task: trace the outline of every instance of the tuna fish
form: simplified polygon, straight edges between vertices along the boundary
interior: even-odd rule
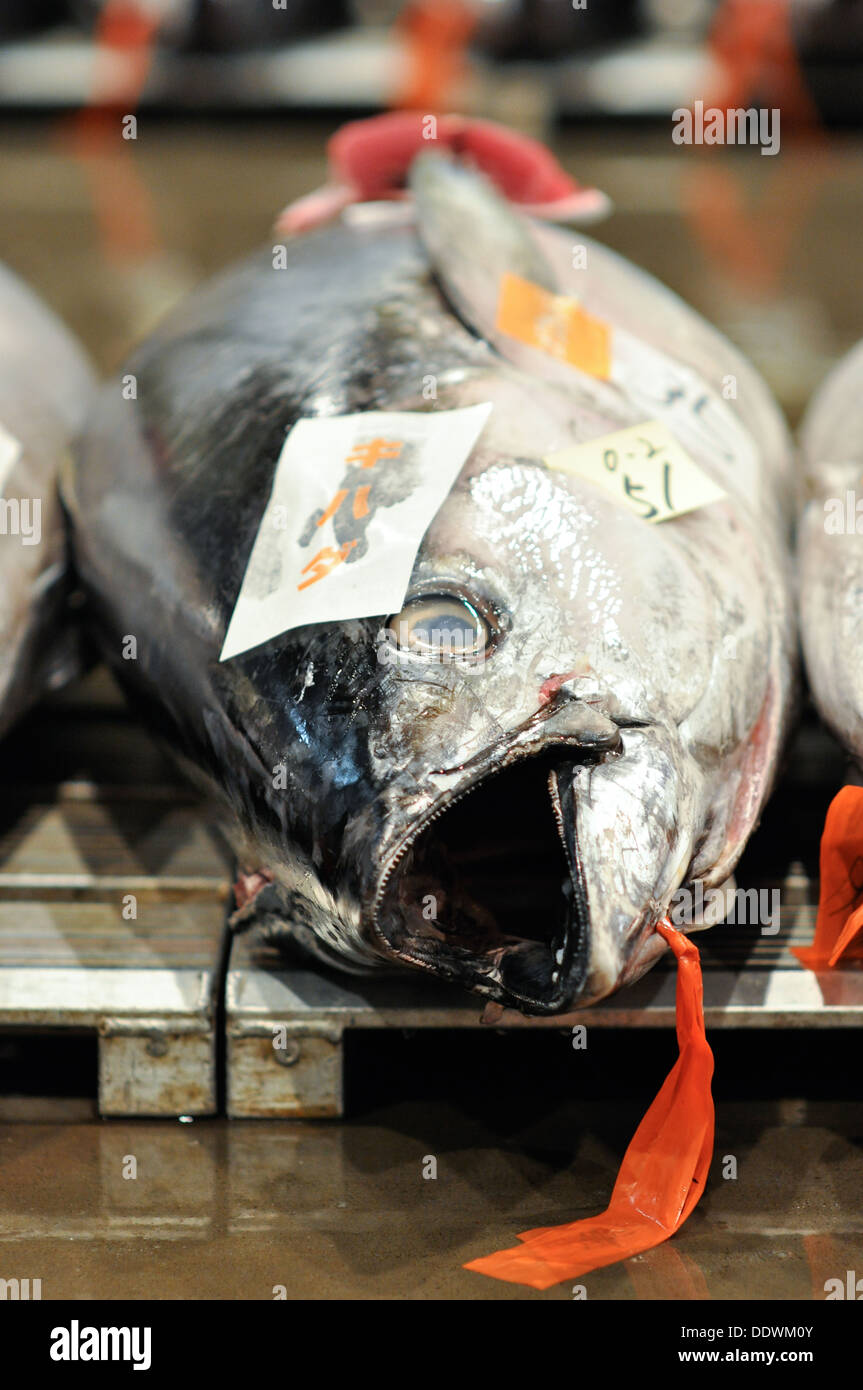
[[[788,433],[763,383],[735,349],[667,290],[598,244],[530,220],[505,203],[478,173],[428,153],[412,166],[413,207],[364,204],[288,244],[280,261],[268,248],[194,293],[123,366],[123,379],[103,388],[66,484],[77,559],[94,626],[121,680],[196,779],[223,803],[239,863],[237,926],[252,924],[347,971],[418,968],[524,1013],[550,1014],[595,1001],[643,973],[665,948],[655,928],[678,892],[728,879],[767,798],[792,706],[795,641],[787,553],[792,471]],[[481,435],[422,540],[401,612],[296,627],[224,662],[219,657],[287,433],[298,420],[362,412],[450,410],[487,402],[493,407]],[[545,462],[555,453],[658,417],[723,496],[684,515],[652,525],[593,483]],[[499,289],[507,274],[557,296],[575,296],[592,323],[610,327],[614,371],[582,369],[498,326]],[[461,633],[462,645],[445,653],[433,632]]]
[[[810,404],[801,428],[805,494],[798,538],[800,565],[800,611],[803,648],[810,687],[822,717],[857,763],[863,762],[863,514],[863,342],[838,363]]]
[[[62,514],[57,487],[58,470],[71,435],[83,419],[95,382],[83,353],[57,318],[9,271],[0,265],[0,733],[44,689],[59,686],[73,673],[76,663],[76,639],[67,619],[68,574]]]

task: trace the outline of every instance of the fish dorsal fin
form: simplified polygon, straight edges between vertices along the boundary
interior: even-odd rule
[[[509,272],[555,293],[559,291],[555,271],[531,235],[527,220],[499,193],[482,173],[435,152],[417,156],[411,167],[408,184],[415,198],[417,230],[443,292],[466,325],[485,340],[493,342],[501,280]]]

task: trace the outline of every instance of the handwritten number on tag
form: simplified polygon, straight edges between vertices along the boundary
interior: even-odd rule
[[[646,522],[662,522],[718,500],[725,495],[723,489],[700,468],[661,421],[649,420],[545,457],[549,467],[586,479],[629,508],[633,513]]]
[[[645,520],[650,520],[659,515],[660,508],[653,504],[648,496],[644,495],[648,487],[648,483],[635,481],[629,473],[624,471],[620,475],[624,493],[641,512]],[[666,461],[662,466],[662,498],[668,511],[673,513],[674,509],[670,491],[672,464]],[[646,458],[651,459],[662,453],[662,445],[653,443],[650,439],[644,436],[639,436],[634,442],[643,447]],[[617,472],[620,459],[618,449],[606,448],[602,455],[604,467],[611,473]],[[632,458],[634,454],[630,453],[626,456]]]

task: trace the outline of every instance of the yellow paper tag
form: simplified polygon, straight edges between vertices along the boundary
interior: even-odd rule
[[[506,273],[501,281],[496,324],[497,330],[543,352],[566,362],[595,377],[607,380],[611,375],[611,330],[606,323],[583,310],[575,299],[554,294],[512,273]]]
[[[661,421],[649,420],[643,423],[546,456],[545,463],[551,468],[586,479],[623,504],[644,520],[655,523],[675,517],[723,498],[727,494],[691,458]]]

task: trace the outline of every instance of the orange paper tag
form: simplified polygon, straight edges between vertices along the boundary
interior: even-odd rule
[[[863,787],[845,786],[833,799],[827,813],[820,849],[820,880],[819,903],[814,938],[811,947],[792,948],[793,954],[808,968],[816,971],[833,967],[841,957],[847,960],[863,960],[863,942],[855,940],[863,925]]]
[[[665,920],[657,928],[677,957],[678,972],[676,998],[679,1057],[640,1124],[624,1156],[607,1210],[598,1216],[559,1226],[539,1228],[520,1234],[521,1245],[471,1262],[464,1267],[503,1280],[543,1289],[650,1249],[670,1237],[685,1221],[702,1195],[712,1154],[714,1130],[714,1109],[710,1085],[714,1061],[704,1030],[702,981],[699,955],[695,944]]]
[[[556,295],[512,273],[505,273],[501,281],[496,326],[497,330],[545,353],[564,361],[593,376],[606,380],[611,377],[611,329],[606,323],[583,310],[575,299]]]

